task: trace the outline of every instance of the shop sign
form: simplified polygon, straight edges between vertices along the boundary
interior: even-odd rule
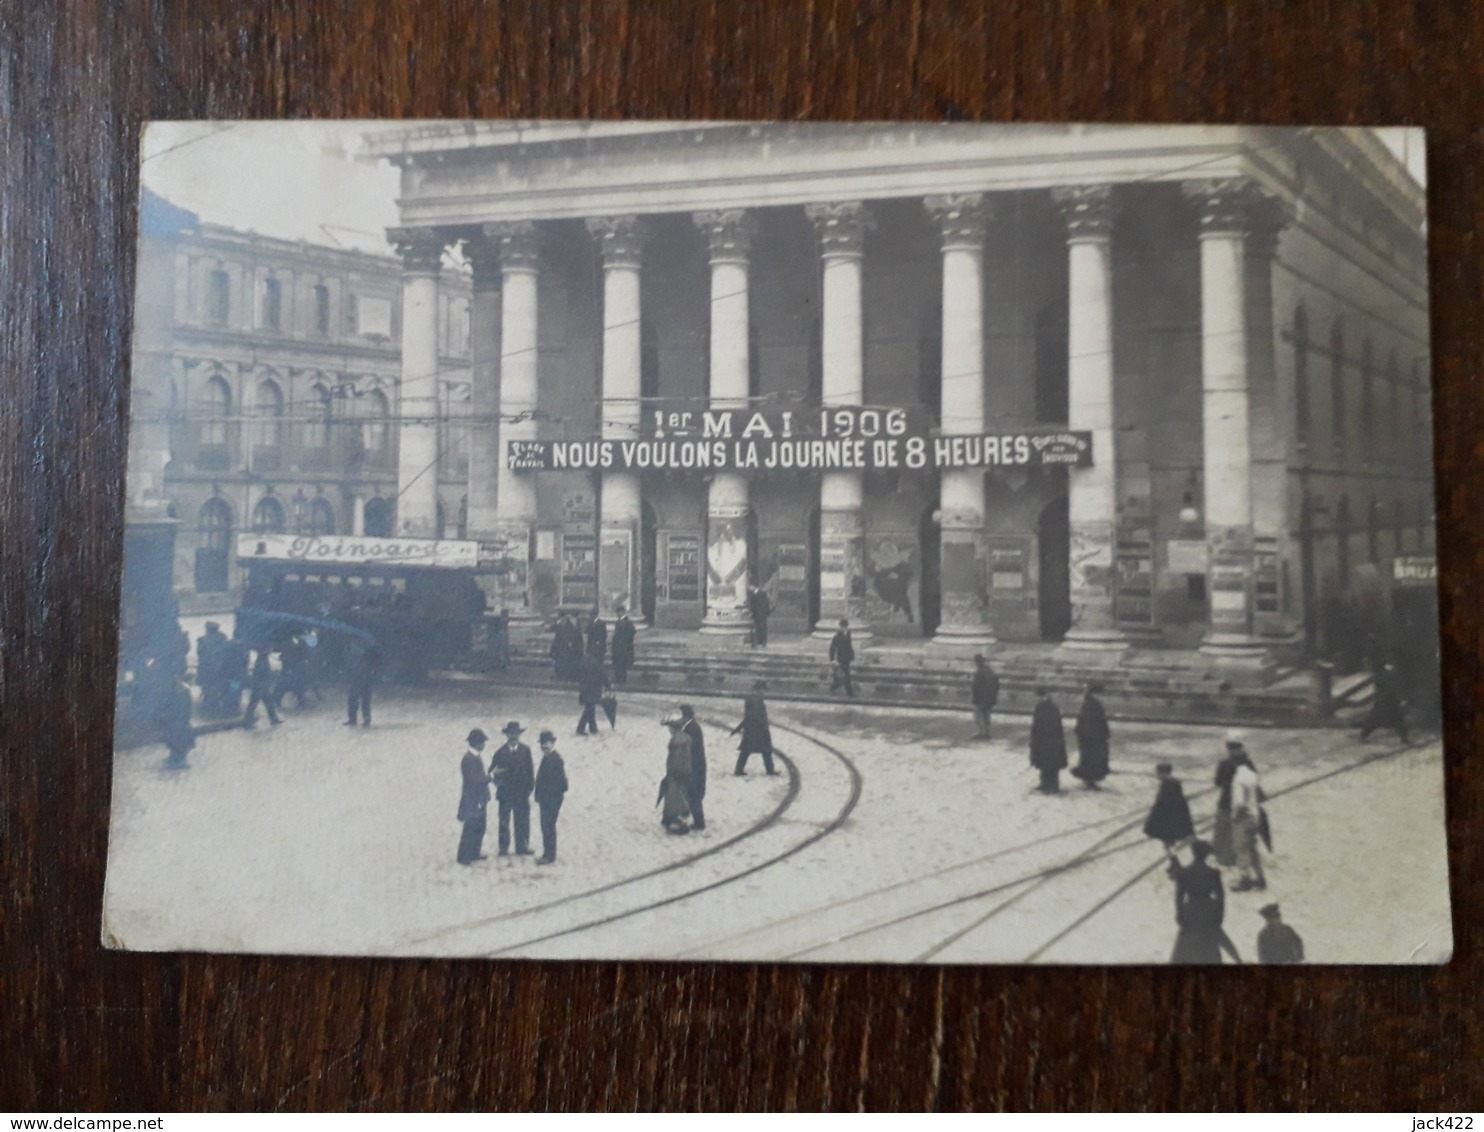
[[[470,569],[477,566],[479,559],[479,543],[472,540],[449,540],[339,536],[308,536],[284,534],[240,534],[237,538],[237,555],[240,563],[250,563],[254,561],[303,563],[318,565],[409,565],[453,569]]]
[[[1437,565],[1435,556],[1423,556],[1413,555],[1395,557],[1392,564],[1393,580],[1402,585],[1425,585],[1437,583]]]

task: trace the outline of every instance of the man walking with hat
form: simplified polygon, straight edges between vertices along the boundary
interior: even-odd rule
[[[704,733],[691,704],[680,704],[679,711],[683,721],[682,732],[691,739],[691,772],[689,798],[694,830],[700,831],[705,829],[705,821],[703,803],[706,790],[707,771]]]
[[[483,765],[481,754],[487,742],[487,735],[479,728],[472,729],[467,738],[468,748],[461,762],[462,790],[458,811],[458,819],[463,826],[457,852],[457,863],[467,865],[484,858],[482,844],[487,828],[487,805],[490,797],[488,776]]]
[[[498,855],[505,856],[510,853],[510,827],[513,821],[515,855],[533,855],[529,845],[530,801],[534,786],[534,764],[530,748],[518,740],[524,729],[512,719],[503,730],[508,742],[497,750],[491,761],[490,778],[495,784],[498,807]]]
[[[556,749],[556,736],[551,730],[543,730],[538,738],[543,757],[535,776],[534,797],[538,807],[543,850],[536,864],[543,865],[554,863],[557,851],[557,819],[568,785],[563,761]]]

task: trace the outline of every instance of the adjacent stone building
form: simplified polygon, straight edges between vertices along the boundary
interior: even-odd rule
[[[137,283],[130,494],[164,506],[178,521],[173,582],[187,608],[229,605],[242,580],[235,559],[235,534],[242,531],[398,535],[399,453],[407,413],[403,405],[401,266],[394,257],[275,239],[207,223],[147,192],[143,195]],[[431,354],[418,389],[433,441],[415,472],[430,505],[432,526],[451,537],[465,529],[468,464],[470,278],[451,262],[440,267]]]

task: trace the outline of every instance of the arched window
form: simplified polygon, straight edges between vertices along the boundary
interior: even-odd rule
[[[275,278],[269,277],[264,280],[262,318],[264,328],[277,331],[282,329],[282,283]]]
[[[218,496],[214,496],[203,505],[197,517],[198,537],[195,566],[195,589],[201,593],[224,592],[228,587],[228,562],[232,535],[233,517],[230,505]]]
[[[368,392],[361,403],[365,422],[362,427],[363,449],[374,462],[384,461],[390,454],[390,430],[388,424],[390,413],[389,400],[382,391],[374,389]]]
[[[1344,337],[1342,323],[1336,319],[1332,329],[1330,341],[1332,426],[1335,452],[1339,458],[1345,455],[1347,426],[1346,413],[1346,393],[1344,385]]]
[[[1300,302],[1295,311],[1293,328],[1295,419],[1297,439],[1303,443],[1308,443],[1311,431],[1311,419],[1309,385],[1309,362],[1310,348],[1308,318],[1304,306]]]
[[[214,374],[205,383],[200,409],[201,422],[197,440],[202,448],[215,450],[224,459],[229,439],[229,428],[232,409],[232,395],[230,386],[223,376]]]
[[[366,537],[392,537],[394,528],[394,515],[392,501],[377,495],[365,503],[363,515],[363,531]]]
[[[1373,348],[1371,340],[1368,338],[1363,341],[1361,354],[1360,425],[1362,450],[1369,458],[1374,450],[1374,368]]]
[[[284,507],[275,495],[270,494],[263,497],[253,509],[252,518],[253,531],[257,533],[283,533],[288,529]]]
[[[263,379],[254,391],[254,411],[258,419],[256,444],[259,448],[268,450],[275,456],[282,445],[282,420],[284,413],[284,396],[277,382],[271,379]]]
[[[331,317],[329,288],[322,284],[317,284],[313,289],[315,313],[315,334],[324,337],[329,336]]]
[[[308,534],[315,536],[326,536],[334,534],[336,530],[334,510],[328,500],[319,495],[310,501],[308,515]]]
[[[211,272],[208,278],[206,316],[208,321],[217,325],[225,325],[230,319],[230,296],[231,288],[229,275],[225,270],[218,268]]]
[[[333,411],[332,395],[328,387],[322,383],[317,382],[311,387],[307,400],[307,415],[310,419],[305,424],[304,442],[305,448],[314,451],[327,451],[330,444],[330,424]]]

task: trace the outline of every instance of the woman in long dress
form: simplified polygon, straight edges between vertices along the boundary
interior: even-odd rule
[[[687,834],[691,828],[688,823],[691,815],[690,786],[692,767],[692,745],[690,737],[682,730],[684,721],[678,712],[671,712],[662,721],[669,729],[670,733],[665,776],[661,783],[657,803],[663,802],[661,822],[670,834]]]

